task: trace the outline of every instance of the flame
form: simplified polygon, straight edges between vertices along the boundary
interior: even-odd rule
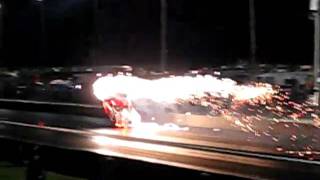
[[[185,76],[180,76],[164,78],[153,80],[144,79],[133,76],[118,75],[116,76],[108,76],[102,77],[96,80],[93,85],[93,91],[95,96],[103,102],[109,99],[123,97],[128,101],[129,106],[118,111],[112,115],[117,115],[116,119],[119,127],[126,127],[126,121],[130,124],[139,124],[141,121],[141,115],[134,109],[141,105],[143,110],[150,108],[138,100],[150,100],[159,104],[158,108],[151,110],[161,114],[162,118],[166,115],[161,110],[165,106],[170,108],[170,104],[183,104],[188,102],[193,105],[210,107],[210,112],[206,115],[221,115],[230,118],[236,126],[242,127],[238,124],[242,123],[247,124],[252,121],[264,119],[274,119],[276,122],[279,119],[288,119],[297,120],[303,118],[308,118],[309,114],[316,114],[309,102],[299,103],[294,102],[285,94],[281,94],[279,89],[274,89],[270,84],[257,83],[246,85],[239,85],[234,81],[230,79],[219,79],[210,75],[199,75],[195,77]],[[309,117],[313,120],[317,118]],[[245,127],[251,131],[250,127]]]
[[[297,143],[301,138],[289,131],[283,132],[292,134],[286,138],[282,139],[273,135],[273,131],[277,133],[279,127],[275,124],[284,123],[284,127],[293,130],[300,127],[300,124],[312,125],[319,128],[320,124],[319,113],[312,103],[308,100],[293,101],[287,93],[283,93],[280,88],[275,88],[268,84],[259,83],[255,83],[247,85],[240,85],[230,79],[219,79],[213,76],[208,75],[192,77],[186,76],[177,76],[152,80],[144,79],[133,76],[118,75],[101,77],[94,82],[93,87],[93,92],[96,97],[103,102],[107,102],[102,106],[112,109],[107,109],[106,113],[112,112],[116,120],[115,125],[118,127],[135,127],[130,130],[130,135],[135,135],[139,137],[159,138],[156,133],[163,130],[184,131],[191,131],[192,126],[187,123],[178,123],[179,121],[172,122],[161,125],[157,120],[166,116],[166,112],[163,111],[164,107],[170,107],[171,103],[181,105],[190,105],[209,107],[206,115],[213,116],[224,116],[220,119],[227,121],[231,128],[237,128],[246,133],[252,133],[257,137],[266,136],[276,143],[280,143],[283,141],[289,141]],[[294,151],[280,147],[275,150],[291,154],[297,153],[300,157],[319,153],[309,148],[303,151]],[[119,99],[123,98],[129,103],[124,107],[114,108],[119,105],[110,103],[112,98]],[[150,112],[159,117],[150,116],[151,124],[146,122],[141,123],[141,118],[145,116],[142,111]],[[212,131],[216,133],[222,130],[218,127],[213,127]],[[149,106],[149,101],[144,100],[150,100],[157,106]],[[191,115],[191,112],[182,112],[187,116]],[[98,138],[96,143],[101,143],[102,140]],[[317,137],[311,140],[317,142]],[[125,133],[128,133],[127,129],[123,129]],[[184,124],[185,128],[180,125]]]
[[[207,106],[211,105],[212,108],[222,112],[223,106],[219,100],[208,102],[202,98],[210,97],[211,100],[217,98],[232,99],[232,101],[243,102],[255,100],[263,101],[269,99],[276,92],[271,85],[265,84],[239,85],[234,81],[230,79],[219,79],[213,76],[208,75],[192,77],[188,76],[180,76],[164,78],[153,80],[148,80],[133,76],[118,75],[116,76],[108,76],[102,77],[96,80],[93,85],[93,91],[95,96],[102,101],[105,111],[109,118],[114,120],[117,127],[122,127],[135,126],[141,122],[141,117],[130,102],[134,101],[139,102],[140,99],[147,99],[158,103],[167,104],[181,102],[185,102],[194,100],[194,104],[206,105]],[[126,104],[129,104],[125,107],[121,107],[122,101]],[[113,99],[117,99],[118,105],[114,105],[116,104]]]
[[[108,76],[102,77],[96,80],[93,85],[93,91],[95,96],[102,101],[116,96],[119,94],[125,95],[128,100],[147,99],[163,103],[174,103],[179,99],[186,100],[195,97],[204,97],[208,95],[216,97],[227,98],[231,96],[236,100],[248,100],[258,98],[264,99],[272,96],[275,92],[271,85],[265,84],[243,85],[239,85],[234,81],[230,79],[219,79],[210,75],[192,77],[186,76],[180,76],[150,80],[140,78],[132,76],[117,75],[119,76]]]

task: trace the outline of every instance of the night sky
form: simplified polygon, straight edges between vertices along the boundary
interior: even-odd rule
[[[4,26],[2,60],[0,66],[60,66],[102,64],[122,64],[150,66],[158,67],[160,40],[160,0],[99,0],[96,23],[94,21],[92,0],[45,0],[41,3],[36,0],[3,0],[3,22]],[[249,56],[249,14],[247,0],[214,1],[168,0],[168,42],[169,58],[168,63],[170,67],[182,67],[213,66],[228,63],[234,63],[240,60],[247,61]],[[313,23],[309,18],[308,0],[293,1],[289,0],[256,0],[257,46],[258,61],[262,63],[311,64],[313,52]],[[41,16],[44,22],[41,26]]]

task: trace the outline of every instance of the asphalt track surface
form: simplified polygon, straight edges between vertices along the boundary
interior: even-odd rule
[[[45,145],[70,149],[79,149],[105,155],[138,160],[188,168],[206,172],[229,174],[252,178],[263,177],[272,178],[273,174],[267,171],[277,171],[278,176],[287,175],[282,170],[290,167],[298,176],[299,172],[316,175],[315,177],[319,175],[317,170],[320,166],[318,150],[320,150],[318,141],[319,129],[310,123],[272,122],[261,123],[256,125],[261,133],[246,132],[226,121],[216,122],[215,126],[206,127],[191,126],[187,129],[180,129],[173,126],[163,127],[149,122],[137,127],[126,129],[111,128],[111,123],[105,118],[75,115],[0,109],[0,137],[26,141]],[[272,131],[263,134],[264,130],[271,127]]]

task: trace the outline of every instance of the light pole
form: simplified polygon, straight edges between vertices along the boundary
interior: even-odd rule
[[[0,51],[2,54],[3,42],[3,4],[1,0],[0,2]]]
[[[317,81],[319,73],[319,64],[320,56],[319,52],[320,46],[320,26],[320,17],[319,10],[314,13],[314,85],[315,89],[319,91],[319,85]],[[316,100],[316,104],[320,105],[319,104],[320,96],[319,97],[319,92],[316,92],[315,96]]]
[[[249,0],[249,20],[250,38],[250,63],[252,68],[252,72],[256,73],[255,72],[256,64],[256,30],[256,24],[255,9],[255,5],[254,0]]]
[[[46,59],[47,48],[46,39],[46,24],[45,18],[46,20],[45,13],[45,0],[35,0],[37,1],[39,6],[40,22],[40,34],[41,38],[40,57],[42,61],[45,61]]]
[[[160,51],[160,67],[161,71],[165,71],[167,67],[167,56],[168,52],[167,47],[167,0],[160,0],[161,4],[161,10],[160,20],[161,24],[160,41],[161,50]]]
[[[93,34],[91,44],[90,55],[91,63],[92,66],[96,66],[97,64],[97,58],[96,54],[98,41],[98,4],[99,4],[98,0],[92,0],[93,5],[92,3],[93,21]]]
[[[319,105],[320,100],[319,91],[319,84],[317,81],[319,73],[319,69],[320,53],[320,7],[320,1],[318,0],[311,0],[310,3],[310,9],[313,13],[314,29],[314,89],[318,90],[314,93],[314,102]]]

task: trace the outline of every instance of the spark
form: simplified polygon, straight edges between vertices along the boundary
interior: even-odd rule
[[[102,102],[120,96],[125,98],[129,105],[117,112],[120,117],[115,117],[121,120],[118,126],[123,127],[128,127],[123,121],[131,121],[130,126],[138,129],[142,128],[147,129],[151,129],[144,126],[141,122],[145,115],[139,111],[139,106],[143,106],[142,110],[147,110],[150,114],[147,119],[158,125],[157,130],[189,131],[190,127],[180,127],[178,124],[198,114],[192,110],[187,109],[180,113],[186,118],[179,118],[177,125],[171,122],[161,125],[157,122],[165,118],[165,110],[159,113],[158,111],[163,107],[169,107],[173,104],[180,106],[188,105],[194,107],[205,107],[209,111],[204,115],[213,116],[222,116],[224,120],[228,121],[231,127],[237,128],[243,132],[252,134],[257,138],[263,135],[268,137],[275,142],[279,142],[280,138],[272,136],[272,133],[278,130],[276,124],[284,122],[292,122],[280,126],[287,129],[299,127],[295,122],[299,123],[303,118],[312,120],[314,126],[320,127],[320,120],[318,113],[310,102],[299,103],[292,101],[287,93],[282,93],[281,89],[272,86],[268,84],[256,83],[241,85],[230,79],[220,79],[216,77],[208,75],[199,75],[194,77],[184,76],[174,76],[152,80],[140,78],[132,75],[128,76],[124,75],[107,75],[96,80],[93,85],[93,93]],[[148,106],[144,106],[142,100],[148,100],[161,106],[152,109]],[[263,120],[270,120],[270,125],[265,126],[268,132],[265,131],[266,129],[261,129],[257,123],[262,123]],[[288,139],[296,143],[298,139],[297,135],[291,134]],[[221,131],[221,128],[213,128],[212,133]],[[285,150],[277,148],[277,152]],[[312,142],[317,142],[317,139],[312,139]],[[173,113],[177,109],[172,108]],[[300,139],[305,136],[299,135]],[[161,116],[157,116],[158,112]]]

